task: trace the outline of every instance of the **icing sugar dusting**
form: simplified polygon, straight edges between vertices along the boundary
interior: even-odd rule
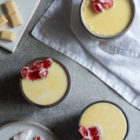
[[[99,0],[99,2],[103,3],[107,1],[108,0]]]
[[[32,136],[32,131],[30,130],[22,130],[22,131],[15,136],[14,136],[12,140],[31,140]]]

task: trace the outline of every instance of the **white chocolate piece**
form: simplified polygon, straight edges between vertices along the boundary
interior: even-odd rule
[[[22,25],[22,22],[18,13],[15,2],[12,0],[10,1],[9,1],[4,4],[5,6],[10,19],[12,27],[14,28],[18,26]]]
[[[8,22],[7,18],[3,15],[1,15],[0,18],[0,28],[1,28],[7,24]]]
[[[4,4],[6,9],[9,16],[14,13],[17,12],[16,5],[14,1],[12,0],[10,1],[9,1]]]
[[[13,32],[8,31],[4,30],[0,32],[0,39],[3,40],[9,41],[12,42],[14,41],[16,34]]]
[[[22,22],[20,18],[18,13],[13,13],[15,14],[10,15],[10,18],[13,29],[14,28],[18,26],[22,25]]]

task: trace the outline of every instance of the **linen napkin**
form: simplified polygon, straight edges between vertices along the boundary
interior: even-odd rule
[[[80,64],[88,69],[92,72],[108,85],[112,88],[125,99],[130,103],[139,109],[140,109],[140,60],[139,55],[140,57],[140,42],[139,38],[140,34],[140,15],[138,15],[138,11],[140,6],[140,2],[137,0],[135,0],[136,4],[136,17],[132,28],[127,34],[120,38],[115,40],[109,41],[98,40],[92,37],[87,33],[83,27],[80,22],[79,13],[79,8],[81,0],[55,0],[37,24],[33,30],[32,33],[33,36],[45,44],[53,48],[71,58]]]

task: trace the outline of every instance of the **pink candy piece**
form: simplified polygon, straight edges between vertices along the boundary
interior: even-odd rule
[[[28,67],[24,67],[23,69],[22,67],[21,73],[22,77],[26,79],[28,75],[29,71],[29,68]]]
[[[43,79],[47,78],[48,73],[48,69],[52,64],[53,61],[50,59],[44,59],[46,60],[41,60],[33,62],[30,66],[31,67],[26,67],[22,68],[21,73],[22,76],[25,80],[27,77],[31,80]]]
[[[48,60],[44,60],[43,63],[43,68],[49,68],[52,64],[52,60],[50,59],[46,59]]]
[[[39,61],[37,61],[31,64],[30,69],[33,70],[41,70],[39,69],[43,68],[43,61],[41,60]]]
[[[80,134],[84,137],[90,135],[88,134],[88,130],[85,126],[81,126],[79,129]]]
[[[104,11],[104,9],[100,3],[93,3],[93,6],[97,13],[103,13]]]
[[[92,0],[93,6],[97,13],[101,13],[104,12],[105,9],[109,9],[109,8],[113,7],[114,1],[112,0]]]
[[[98,127],[92,127],[88,129],[90,133],[91,137],[92,136],[100,135],[100,131]]]
[[[94,127],[87,128],[84,126],[80,126],[79,131],[82,137],[82,140],[101,140],[101,134],[100,129],[96,126],[92,126]]]
[[[29,71],[28,78],[33,81],[38,79],[42,79],[41,78],[39,74],[40,71],[38,70],[34,70],[36,71]]]
[[[47,78],[48,73],[48,69],[44,69],[46,68],[42,69],[41,69],[39,73],[40,77],[43,79]]]
[[[44,138],[40,136],[36,136],[35,139],[36,140],[44,140]]]
[[[113,0],[102,0],[102,1],[105,1],[105,2],[101,2],[102,6],[104,9],[108,9],[110,8],[113,7],[114,1]],[[101,0],[100,0],[101,1]]]
[[[94,140],[101,140],[100,136],[98,135],[96,136],[95,136],[91,139]]]

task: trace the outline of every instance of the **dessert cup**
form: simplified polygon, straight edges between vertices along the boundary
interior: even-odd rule
[[[132,13],[129,24],[124,28],[126,29],[124,29],[120,32],[116,34],[112,35],[107,36],[109,35],[101,35],[97,33],[91,31],[84,22],[82,15],[83,10],[82,9],[83,5],[85,1],[86,0],[82,0],[81,4],[80,5],[80,11],[79,9],[80,13],[79,11],[80,15],[80,20],[85,30],[92,36],[96,38],[106,40],[115,39],[122,36],[123,35],[130,29],[133,23],[135,16],[135,5],[134,0],[129,0],[129,1],[131,5],[131,10],[132,11],[131,15]],[[104,14],[103,12],[102,14]],[[103,25],[104,27],[104,24]]]
[[[35,105],[42,108],[49,108],[57,105],[63,101],[66,97],[68,94],[70,89],[71,83],[70,75],[66,67],[59,61],[55,59],[52,59],[52,61],[58,64],[64,71],[66,75],[67,81],[67,87],[64,94],[63,95],[60,99],[55,102],[50,104],[45,104],[47,105],[43,104],[40,104],[35,102],[28,97],[27,96],[27,95],[24,90],[22,81],[23,79],[21,76],[20,81],[20,86],[21,92],[23,96],[27,102],[33,105]],[[41,60],[50,59],[47,57],[40,57],[42,58],[37,58],[29,62],[26,66],[26,67],[30,66],[34,62]],[[54,87],[55,89],[55,84]]]
[[[85,113],[87,113],[87,110],[88,112],[90,108],[91,110],[91,106],[92,108],[93,106],[95,111],[95,106],[98,105],[98,106],[101,105],[106,104],[110,105],[114,108],[115,107],[120,113],[118,117],[122,118],[120,119],[124,121],[121,122],[126,122],[123,124],[127,124],[126,125],[125,129],[126,128],[125,134],[123,131],[122,135],[124,136],[123,139],[124,140],[125,140],[128,134],[129,126],[127,117],[121,108],[117,105],[111,102],[107,101],[97,101],[99,102],[95,102],[89,105],[82,111],[79,122],[79,127],[81,126],[85,126],[82,124],[83,122],[86,123],[84,122],[88,123],[85,125],[89,125],[89,123],[91,119],[90,116],[89,119],[87,122],[85,120]],[[102,125],[98,127],[101,128],[101,132],[103,133],[103,136],[105,132],[106,132],[108,131],[104,131],[105,130],[104,128],[104,124],[105,126],[106,122],[107,121],[104,121],[110,117],[110,114],[108,114],[108,118],[102,118],[104,119],[103,121],[101,120],[97,121],[97,125],[96,123],[97,127],[99,122],[101,123],[100,125]],[[110,128],[111,124],[108,124],[107,129]],[[92,117],[94,121],[93,114],[92,116]],[[86,126],[88,129],[89,127],[90,126]],[[114,119],[115,120],[114,118],[110,118],[110,119]],[[86,119],[88,119],[87,117],[86,115]],[[91,125],[90,127],[92,127],[92,123]],[[105,110],[104,108],[105,112],[107,109]],[[88,113],[88,115],[89,115],[89,111]],[[117,115],[117,114],[118,113],[114,114]],[[95,120],[98,118],[94,117],[96,118]],[[84,115],[84,119],[83,117]],[[105,122],[105,124],[103,123]],[[122,125],[121,123],[120,125]],[[117,133],[116,131],[115,133]],[[103,138],[102,140],[104,140]],[[100,116],[99,117],[100,119]],[[103,127],[103,130],[102,129]]]

